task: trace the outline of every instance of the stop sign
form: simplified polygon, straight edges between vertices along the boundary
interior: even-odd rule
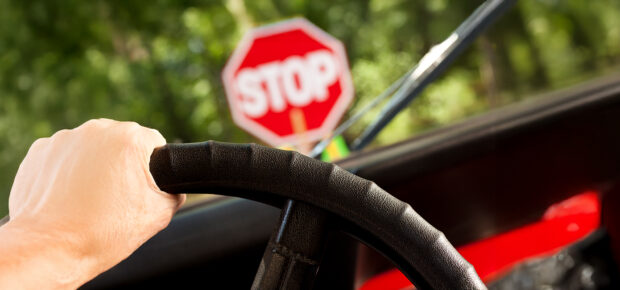
[[[223,71],[223,79],[232,116],[237,125],[269,144],[274,146],[315,141],[327,136],[334,128],[354,96],[344,47],[339,41],[304,19],[292,19],[252,30],[246,34],[232,55]]]

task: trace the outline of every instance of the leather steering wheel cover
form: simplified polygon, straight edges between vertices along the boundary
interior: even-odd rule
[[[418,288],[449,289],[486,289],[473,268],[454,248],[443,235],[420,216],[407,204],[390,195],[374,183],[357,176],[330,163],[325,163],[292,151],[279,150],[252,144],[234,144],[209,141],[204,143],[170,144],[156,150],[151,157],[151,173],[161,190],[171,193],[212,193],[237,196],[272,204],[277,204],[287,199],[298,200],[324,209],[367,232],[370,236],[362,234],[360,238],[393,260],[397,265]]]

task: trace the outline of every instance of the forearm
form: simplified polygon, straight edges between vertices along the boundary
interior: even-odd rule
[[[0,289],[74,289],[93,278],[102,270],[98,263],[76,246],[71,237],[61,235],[45,229],[35,229],[9,222],[0,228]]]

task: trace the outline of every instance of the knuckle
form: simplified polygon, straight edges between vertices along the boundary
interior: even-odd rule
[[[163,136],[156,130],[150,128],[144,127],[139,124],[135,122],[123,122],[124,131],[126,136],[130,142],[143,144],[144,142],[149,143],[153,140],[163,140]]]
[[[115,121],[114,121],[110,119],[102,118],[98,118],[100,119],[92,119],[87,121],[79,127],[77,128],[96,129],[94,130],[102,129],[106,128],[114,124]]]
[[[102,120],[100,119],[91,119],[87,121],[83,124],[83,125],[87,127],[96,126],[100,125],[101,122],[102,124]]]
[[[31,150],[43,147],[44,146],[49,142],[49,138],[47,137],[45,138],[40,138],[35,140],[32,144],[30,148],[30,150]]]
[[[69,134],[70,132],[70,130],[66,129],[62,129],[53,134],[51,137],[52,138],[56,139],[61,138]]]
[[[123,133],[126,134],[134,134],[138,133],[140,128],[141,128],[140,125],[134,122],[119,122],[116,128],[118,128],[118,131]]]
[[[140,128],[142,127],[136,122],[132,121],[125,121],[127,122],[122,122],[122,124],[123,124],[129,128],[135,129]]]
[[[98,119],[91,119],[84,123],[76,129],[84,129],[88,130],[97,129],[102,127],[101,121]]]
[[[152,140],[157,143],[165,144],[166,142],[165,138],[163,136],[158,130],[149,128],[145,128],[145,135],[149,137]]]

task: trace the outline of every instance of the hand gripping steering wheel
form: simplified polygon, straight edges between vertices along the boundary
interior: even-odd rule
[[[204,143],[170,144],[155,150],[151,157],[150,170],[158,186],[164,191],[171,193],[212,193],[246,198],[284,208],[277,230],[273,233],[262,260],[253,285],[254,289],[306,289],[310,287],[318,269],[327,225],[335,225],[385,255],[420,289],[486,289],[472,266],[458,253],[441,232],[437,230],[414,211],[410,205],[395,198],[372,182],[357,176],[332,164],[319,161],[295,152],[278,150],[253,144],[232,144],[209,141]]]

